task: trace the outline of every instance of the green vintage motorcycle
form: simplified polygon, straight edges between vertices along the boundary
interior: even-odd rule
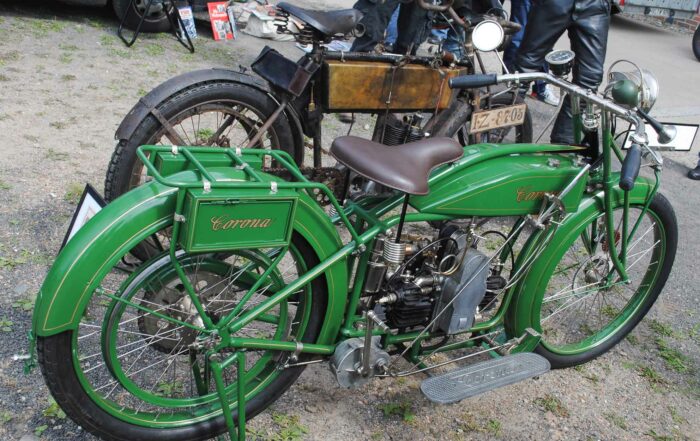
[[[668,142],[673,134],[644,113],[651,98],[644,74],[641,83],[616,72],[602,97],[565,81],[572,55],[560,52],[552,74],[471,75],[452,79],[451,88],[471,88],[500,84],[515,88],[524,81],[545,80],[571,95],[579,141],[588,133],[602,134],[599,157],[584,157],[582,146],[528,144],[460,146],[450,138],[429,138],[397,149],[354,137],[340,137],[330,152],[351,170],[396,191],[391,195],[337,199],[325,185],[307,180],[285,151],[142,145],[138,153],[154,180],[128,192],[104,208],[67,243],[45,279],[32,318],[38,360],[51,393],[66,413],[86,430],[106,440],[203,440],[225,434],[244,440],[246,422],[279,398],[311,363],[327,363],[341,387],[358,387],[373,378],[428,374],[420,390],[436,403],[453,403],[491,389],[589,361],[613,347],[643,319],[664,287],[676,253],[677,225],[672,206],[658,191],[662,159],[646,145],[645,120]],[[133,247],[154,236],[162,248],[159,255],[130,269],[123,264]],[[625,156],[614,140],[615,125],[628,121],[633,144]],[[271,158],[290,172],[289,181],[261,172],[262,164]],[[317,203],[316,192],[325,193],[333,208],[326,211]],[[644,156],[649,177],[637,176]],[[622,172],[613,172],[614,157],[622,162]]]

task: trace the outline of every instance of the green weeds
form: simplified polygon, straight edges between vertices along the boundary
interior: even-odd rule
[[[409,401],[402,401],[398,402],[393,402],[382,404],[378,406],[383,413],[385,417],[399,416],[406,422],[412,422],[415,418],[415,413],[413,412],[412,405]]]
[[[550,394],[547,394],[543,397],[541,397],[534,400],[535,404],[539,406],[545,411],[549,412],[559,417],[569,417],[569,411],[561,401],[560,399]]]

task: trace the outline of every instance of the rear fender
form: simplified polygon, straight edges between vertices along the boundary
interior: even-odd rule
[[[116,141],[128,140],[142,121],[163,102],[181,90],[203,83],[215,81],[223,81],[247,85],[267,94],[276,102],[280,101],[272,92],[268,85],[262,79],[240,72],[218,68],[191,71],[177,76],[162,83],[140,99],[124,118],[115,133]],[[303,133],[300,119],[293,106],[288,106],[285,112],[294,136],[295,151],[303,151]]]
[[[66,245],[57,258],[45,279],[38,296],[33,314],[32,327],[34,335],[43,337],[77,329],[83,312],[95,288],[122,256],[144,239],[172,223],[176,199],[177,189],[159,184],[154,181],[128,192],[108,205],[94,216]],[[307,195],[301,191],[293,228],[306,239],[322,261],[343,246],[338,235],[325,212]],[[343,258],[325,272],[329,295],[326,318],[317,343],[323,344],[334,344],[343,317],[347,294],[348,279],[346,262]],[[243,179],[243,172],[229,168],[216,170],[228,178]],[[198,179],[194,172],[187,171],[172,176],[180,181]]]

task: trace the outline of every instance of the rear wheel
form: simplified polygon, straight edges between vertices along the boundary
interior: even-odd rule
[[[226,428],[219,401],[204,361],[204,350],[192,344],[208,334],[197,330],[205,327],[174,269],[170,256],[166,254],[143,264],[135,274],[127,275],[115,269],[105,275],[95,290],[76,330],[38,339],[39,359],[45,379],[54,398],[70,417],[85,429],[105,440],[206,440],[224,432]],[[209,318],[216,323],[236,308],[245,313],[318,263],[317,257],[307,242],[295,234],[292,243],[277,267],[245,303],[241,303],[244,296],[280,251],[276,249],[233,251],[224,259],[209,255],[189,255],[179,251],[177,257]],[[327,285],[322,275],[303,288],[287,301],[278,304],[234,335],[278,341],[315,342],[322,325],[327,303]],[[280,368],[287,358],[287,353],[253,349],[246,352],[247,417],[251,418],[275,401],[300,376],[303,367]],[[236,367],[225,369],[224,378],[232,409],[236,409],[238,384]],[[223,351],[223,357],[233,353]]]
[[[693,38],[693,51],[697,59],[700,61],[700,26],[698,26],[698,27],[695,31]]]
[[[588,361],[608,351],[630,332],[648,312],[663,288],[673,264],[677,242],[677,224],[673,209],[665,197],[657,194],[628,245],[626,267],[630,284],[620,282],[612,265],[608,251],[611,245],[607,243],[606,218],[603,213],[597,213],[581,224],[578,230],[571,233],[568,239],[549,246],[554,247],[548,264],[531,286],[538,286],[542,289],[531,309],[531,326],[542,334],[541,343],[536,351],[548,359],[554,368],[574,366]],[[614,246],[619,252],[621,231],[622,207],[618,207],[614,212],[615,237],[618,242]],[[643,210],[641,205],[630,206],[630,229]],[[607,276],[614,273],[615,277],[608,281]]]

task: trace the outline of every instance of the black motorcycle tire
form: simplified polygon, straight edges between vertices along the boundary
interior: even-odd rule
[[[178,92],[157,106],[157,108],[166,120],[171,121],[183,112],[188,111],[204,104],[237,102],[244,105],[249,109],[254,110],[263,122],[278,108],[278,103],[262,91],[246,85],[223,81],[214,81],[195,85]],[[119,140],[112,155],[108,168],[105,181],[105,200],[111,201],[141,183],[134,181],[135,169],[143,167],[136,155],[137,148],[142,145],[154,144],[154,138],[162,128],[162,124],[150,113],[140,123],[129,138]],[[274,134],[277,146],[291,155],[299,165],[303,159],[303,151],[296,151],[292,129],[286,116],[282,114],[270,128],[269,133]]]
[[[468,129],[473,111],[473,107],[465,103],[462,98],[457,98],[449,108],[439,114],[432,130],[431,136],[435,136],[455,138],[463,145],[468,145],[480,142],[474,135],[468,134]],[[533,130],[531,114],[529,108],[526,108],[525,120],[522,125],[513,127],[516,131],[514,142],[519,143],[531,143],[533,139]],[[491,109],[524,103],[523,98],[518,95],[514,102],[512,93],[508,93],[503,95],[498,96],[491,100]],[[490,142],[501,143],[498,139]],[[486,105],[485,99],[481,104]]]
[[[140,22],[145,11],[139,7],[138,2],[133,2],[130,0],[112,0],[112,6],[116,15],[120,20],[124,20],[124,25],[130,29],[136,29]],[[141,32],[153,33],[166,32],[171,29],[171,24],[164,9],[157,13],[145,18],[141,27]],[[147,1],[141,0],[142,5]],[[166,7],[163,3],[163,7]]]
[[[74,363],[72,339],[74,331],[66,331],[52,336],[37,338],[37,354],[42,373],[51,394],[69,417],[87,431],[106,441],[202,441],[212,439],[226,432],[227,428],[222,415],[195,424],[173,428],[152,428],[130,424],[109,414],[94,402],[90,395],[85,391],[79,379]],[[283,369],[278,377],[246,403],[246,419],[249,420],[266,409],[291,387],[307,366],[302,365]],[[311,281],[313,297],[311,301],[309,322],[301,341],[306,342],[316,342],[323,325],[328,301],[327,281],[324,275]],[[319,263],[319,258],[305,239],[296,233],[291,238],[308,268],[312,268]],[[235,409],[231,414],[237,423],[238,413]],[[303,355],[301,360],[306,360],[307,356]]]
[[[693,51],[696,58],[700,61],[700,24],[697,29],[695,31],[693,38]]]

